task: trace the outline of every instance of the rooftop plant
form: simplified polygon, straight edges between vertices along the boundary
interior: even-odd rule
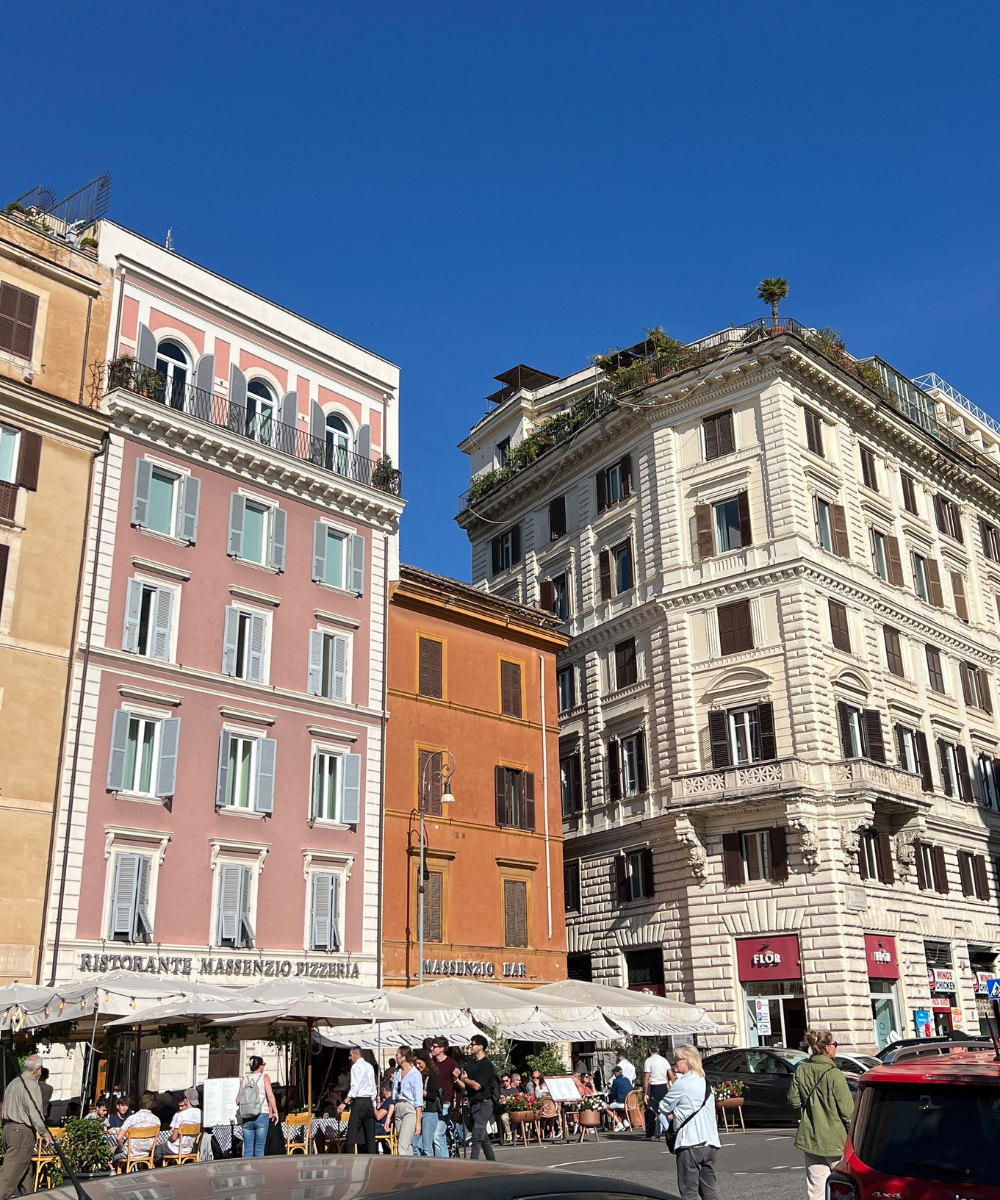
[[[780,301],[788,297],[789,289],[787,278],[779,277],[767,277],[761,281],[758,287],[758,298],[763,302],[771,306],[773,319],[777,322],[779,314],[778,310]]]

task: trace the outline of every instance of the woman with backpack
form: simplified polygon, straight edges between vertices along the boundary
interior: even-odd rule
[[[845,1075],[834,1063],[838,1045],[830,1031],[811,1031],[806,1034],[806,1042],[813,1055],[796,1069],[788,1094],[789,1103],[801,1113],[795,1144],[805,1155],[808,1200],[823,1200],[827,1178],[833,1166],[842,1155],[854,1106]]]
[[[236,1100],[243,1133],[243,1157],[264,1156],[269,1119],[277,1123],[278,1117],[277,1108],[269,1076],[264,1073],[264,1060],[258,1056],[252,1056],[249,1061],[249,1073],[242,1078]]]

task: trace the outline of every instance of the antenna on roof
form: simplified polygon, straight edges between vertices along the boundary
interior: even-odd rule
[[[165,248],[169,251],[174,251],[174,246],[172,236],[172,227],[167,230],[165,242]]]

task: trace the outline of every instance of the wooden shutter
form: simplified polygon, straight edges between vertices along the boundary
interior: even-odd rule
[[[639,854],[641,865],[642,887],[641,894],[643,898],[653,897],[655,893],[655,886],[653,864],[653,854],[651,848],[646,847],[641,850]]]
[[[976,889],[976,881],[974,877],[973,855],[959,850],[957,857],[957,861],[959,869],[959,878],[963,897],[971,897],[975,895]]]
[[[970,803],[974,800],[972,784],[969,768],[967,752],[964,745],[956,744],[954,748],[958,774],[958,790],[959,798],[965,802]]]
[[[983,668],[978,668],[976,680],[977,686],[977,690],[981,708],[988,713],[992,713],[993,709],[988,673]]]
[[[632,494],[633,488],[632,463],[631,456],[627,454],[620,461],[619,465],[621,480],[622,498],[627,498]]]
[[[442,890],[443,876],[442,872],[426,871],[424,882],[424,937],[426,941],[438,942],[442,941]]]
[[[867,709],[862,712],[863,723],[865,731],[867,744],[867,758],[883,763],[887,762],[880,714],[877,710]]]
[[[116,792],[124,789],[124,776],[128,745],[129,728],[131,720],[131,713],[124,710],[115,710],[113,715],[107,789]]]
[[[149,893],[151,873],[151,859],[146,856],[139,856],[133,935],[133,940],[146,943],[150,942],[152,938],[152,924],[149,913]]]
[[[947,868],[944,850],[941,846],[933,846],[932,851],[932,859],[934,879],[934,889],[941,894],[949,894],[949,885],[947,875]]]
[[[152,609],[151,645],[148,649],[151,658],[166,662],[170,662],[170,649],[173,599],[175,593],[169,588],[158,587],[155,592]]]
[[[610,550],[605,549],[600,552],[599,559],[600,594],[601,602],[613,599],[612,558]]]
[[[527,926],[527,883],[520,880],[504,880],[505,920],[505,944],[514,947],[528,947]]]
[[[771,863],[771,879],[777,882],[787,881],[789,875],[786,831],[784,827],[775,827],[768,830],[768,839]]]
[[[573,812],[578,813],[583,811],[583,783],[582,760],[580,754],[575,754],[570,758],[571,768],[571,781]]]
[[[38,295],[3,282],[0,286],[0,348],[18,357],[31,360],[38,304]]]
[[[935,607],[943,608],[943,594],[939,568],[937,560],[931,557],[926,557],[924,563],[929,602]]]
[[[440,752],[418,750],[418,810],[432,816],[441,816],[442,812],[441,796],[442,792],[442,756]]]
[[[242,541],[246,503],[245,498],[238,493],[231,493],[227,548],[227,555],[235,557],[240,557],[242,553]]]
[[[42,446],[42,438],[38,433],[22,430],[20,434],[19,445],[19,456],[16,479],[16,486],[25,488],[31,491],[37,490],[40,461]]]
[[[713,769],[722,769],[731,766],[731,750],[728,732],[728,718],[725,710],[711,710],[708,714],[710,741]]]
[[[322,630],[309,630],[307,694],[319,696],[323,694],[323,662],[326,636]]]
[[[277,742],[274,738],[258,738],[257,773],[255,796],[255,811],[272,814],[274,806],[276,751]]]
[[[216,364],[215,354],[204,354],[199,357],[195,366],[194,375],[194,386],[207,395],[202,399],[209,399],[213,395]]]
[[[973,860],[973,872],[976,884],[976,893],[978,898],[988,902],[991,898],[985,855],[974,855]]]
[[[550,541],[556,540],[565,534],[567,529],[566,508],[566,501],[564,496],[560,496],[551,501],[549,507]]]
[[[175,795],[179,740],[180,718],[165,718],[160,723],[159,751],[155,787],[155,795],[165,798]]]
[[[723,866],[724,882],[726,887],[734,887],[741,886],[745,881],[744,861],[741,851],[740,835],[734,832],[722,834],[723,852]]]
[[[331,950],[332,904],[332,887],[333,875],[325,873],[317,873],[312,876],[312,950]]]
[[[848,560],[851,556],[845,507],[841,505],[831,504],[829,508],[830,513],[833,551],[835,555]]]
[[[924,861],[921,842],[915,841],[913,845],[918,890],[927,890],[929,881],[927,880],[924,867]]]
[[[773,710],[773,704],[769,702],[762,702],[757,706],[758,712],[758,730],[760,745],[760,760],[771,760],[776,758],[776,739]]]
[[[863,483],[872,491],[878,491],[875,457],[872,451],[863,446],[860,449],[860,456],[862,469]]]
[[[853,756],[851,730],[851,715],[853,711],[851,706],[842,701],[838,701],[837,707],[838,711],[838,720],[844,758],[849,758]]]
[[[122,647],[123,651],[129,653],[138,653],[138,646],[143,588],[143,584],[138,580],[130,578],[127,583],[127,588]]]
[[[492,575],[498,574],[501,569],[501,540],[500,536],[496,536],[491,541],[491,548],[492,564],[491,571]]]
[[[270,529],[268,566],[283,573],[285,566],[287,520],[287,511],[277,507],[271,510],[270,517]]]
[[[133,940],[136,892],[139,872],[139,856],[134,854],[118,854],[115,859],[115,870],[112,889],[111,916],[111,937],[123,936],[129,941]]]
[[[152,464],[145,459],[139,458],[136,462],[136,469],[131,524],[140,527],[145,527],[148,522],[148,509],[152,471]]]
[[[959,662],[960,676],[964,701],[968,705],[975,705],[975,700],[972,689],[972,683],[969,665],[961,659]]]
[[[248,649],[246,678],[250,681],[264,683],[264,664],[266,637],[266,624],[267,618],[261,614],[249,614],[250,618],[249,643]]]
[[[503,883],[504,901],[504,946],[511,946],[516,944],[516,903],[514,893],[514,881],[504,879]]]
[[[832,642],[835,647],[847,653],[851,653],[851,642],[849,625],[846,606],[841,603],[831,599],[828,603]]]
[[[580,880],[580,861],[564,862],[564,907],[566,912],[579,912],[581,895]]]
[[[617,688],[621,688],[637,682],[637,662],[635,638],[630,638],[625,641],[616,645],[614,650],[616,683]]]
[[[904,675],[901,647],[898,631],[891,627],[883,626],[883,633],[888,671],[900,678]]]
[[[350,589],[359,595],[364,594],[365,570],[365,559],[366,545],[364,536],[357,534],[351,534],[350,539]]]
[[[225,611],[224,636],[222,668],[222,673],[229,676],[236,676],[238,667],[237,657],[238,653],[239,626],[240,610],[234,606],[228,606]]]
[[[596,480],[597,502],[597,510],[600,514],[608,508],[607,490],[607,473],[604,469],[597,473]]]
[[[519,718],[522,716],[521,665],[501,660],[501,714]]]
[[[617,739],[611,738],[607,744],[608,787],[610,799],[619,801],[622,797],[621,784],[621,757],[620,744]]]
[[[243,877],[243,868],[235,864],[220,864],[218,912],[218,942],[238,945],[240,920],[242,907]]]
[[[882,875],[882,882],[888,885],[894,884],[895,874],[892,856],[892,846],[891,839],[888,833],[880,832],[878,836],[879,858]]]
[[[943,789],[946,795],[953,797],[956,793],[956,782],[953,778],[948,753],[949,743],[939,738],[937,743],[939,756],[939,763],[941,772]]]
[[[617,903],[626,903],[630,897],[627,858],[620,853],[615,855],[614,861],[615,879],[615,895]]]
[[[252,891],[252,869],[248,867],[241,867],[238,937],[238,945],[242,947],[253,947],[255,939],[254,931],[250,919],[250,911]]]
[[[934,785],[927,739],[925,733],[921,730],[916,730],[915,735],[918,769],[921,776],[922,790],[926,792],[934,792]]]
[[[346,754],[342,756],[343,775],[341,820],[344,824],[357,826],[360,822],[360,811],[362,783],[362,756],[358,754]]]
[[[442,643],[432,639],[420,637],[419,642],[418,688],[420,696],[441,699],[443,695],[443,648]]]
[[[0,543],[0,611],[2,611],[9,557],[9,546],[4,543]]]
[[[511,547],[511,561],[512,565],[520,562],[522,557],[521,546],[521,528],[519,524],[512,527],[510,531]]]
[[[644,729],[640,729],[635,733],[637,784],[638,793],[644,793],[648,788],[647,758],[646,749],[646,735]]]
[[[804,409],[807,446],[810,451],[818,456],[823,457],[822,423],[819,417],[809,409]]]
[[[718,456],[724,456],[735,451],[734,418],[732,411],[728,411],[717,416],[718,428]]]
[[[348,685],[350,639],[345,636],[333,636],[332,644],[331,698],[339,700],[349,700]]]
[[[245,409],[247,404],[247,383],[245,374],[233,363],[230,367],[230,378],[228,400],[230,405],[235,405]],[[233,414],[230,414],[230,420],[234,420]]]
[[[713,556],[715,552],[712,505],[701,504],[695,506],[695,519],[697,554],[699,561]]]
[[[508,800],[507,769],[502,766],[495,766],[495,822],[497,826],[504,826],[509,824],[508,813]]]
[[[231,735],[228,730],[223,730],[220,736],[219,759],[218,763],[217,784],[216,807],[225,807],[228,802],[228,778]]]
[[[312,581],[317,582],[326,582],[326,558],[328,543],[328,528],[326,524],[320,521],[315,521],[314,528],[312,566]]]
[[[714,416],[703,419],[703,424],[705,443],[705,460],[711,460],[717,458],[719,454],[718,419]]]
[[[545,580],[540,582],[539,588],[540,596],[540,607],[545,611],[550,612],[554,612],[555,608],[555,588],[552,580]]]
[[[180,483],[181,494],[180,505],[180,537],[190,544],[196,544],[197,534],[200,494],[200,480],[195,475],[184,476]]]
[[[746,547],[753,544],[748,492],[742,491],[737,494],[737,502],[739,519],[741,546]]]
[[[522,775],[522,817],[521,828],[531,832],[535,831],[536,816],[535,793],[535,773],[524,771]]]
[[[951,579],[956,615],[964,622],[969,623],[969,614],[966,596],[964,578],[960,573],[952,572]]]
[[[886,535],[884,540],[887,554],[888,583],[901,587],[904,586],[904,578],[898,539],[893,536]]]
[[[859,875],[862,881],[868,880],[869,876],[866,846],[871,831],[865,830],[860,833],[858,847],[858,859]]]
[[[753,639],[749,601],[744,600],[721,606],[717,609],[719,626],[720,651],[722,655],[728,655],[753,649]]]

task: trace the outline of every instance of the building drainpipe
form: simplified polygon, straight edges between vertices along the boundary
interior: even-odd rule
[[[384,553],[383,557],[385,606],[383,623],[382,696],[380,762],[380,784],[379,789],[380,807],[377,869],[377,936],[376,959],[376,986],[381,987],[383,978],[382,952],[383,904],[383,852],[385,821],[385,777],[388,673],[388,614],[390,599],[388,593],[388,564],[389,542],[388,535],[384,535]],[[383,424],[383,441],[385,436]]]
[[[548,789],[547,744],[546,713],[545,706],[545,683],[544,678],[545,662],[544,655],[539,654],[541,715],[542,759],[542,779],[544,822],[546,881],[548,938],[551,943],[553,930],[552,913],[552,889],[550,855]]]
[[[53,937],[53,952],[52,967],[48,986],[55,987],[68,868],[68,855],[75,801],[75,790],[80,750],[80,739],[92,640],[93,621],[96,602],[96,579],[99,563],[108,470],[108,452],[110,445],[110,432],[105,432],[102,452],[104,460],[95,533],[95,551],[90,580],[90,596],[87,618],[87,626],[80,680],[80,688],[66,810],[66,827],[59,884],[59,892]],[[60,779],[57,779],[56,792],[57,800],[60,792]],[[53,823],[53,840],[58,817],[56,813]],[[75,651],[71,658],[70,679],[75,658]],[[71,689],[67,689],[67,709],[70,702]],[[85,539],[84,560],[86,556],[86,543]],[[42,945],[44,948],[44,923]]]

